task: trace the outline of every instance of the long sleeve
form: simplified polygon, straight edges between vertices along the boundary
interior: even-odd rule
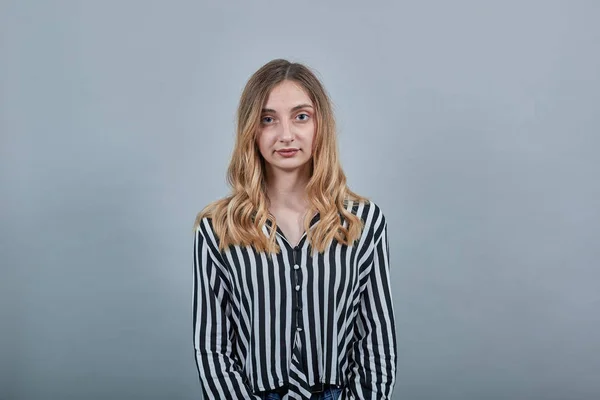
[[[366,286],[361,296],[359,313],[357,319],[357,326],[351,359],[351,367],[349,379],[349,384],[344,391],[340,400],[369,399],[378,400],[391,399],[392,394],[395,383],[397,362],[396,351],[395,319],[390,284],[389,250],[388,245],[387,225],[383,216],[379,225],[381,232],[375,243],[370,271],[367,278]]]
[[[233,335],[230,316],[228,275],[222,265],[211,252],[208,241],[204,235],[207,225],[202,225],[195,231],[194,250],[193,291],[193,338],[195,350],[195,357],[204,399],[251,399],[260,400],[260,397],[253,394],[242,371],[241,363],[234,353],[232,339]]]

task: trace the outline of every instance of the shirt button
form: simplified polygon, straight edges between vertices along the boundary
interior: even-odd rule
[[[297,327],[297,330],[301,332],[303,330],[302,327]]]
[[[298,291],[300,290],[300,285],[296,285],[295,290]]]
[[[299,265],[295,264],[297,265],[294,265],[294,269],[296,270],[299,269]]]

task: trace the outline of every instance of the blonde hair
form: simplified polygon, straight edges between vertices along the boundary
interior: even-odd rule
[[[196,232],[203,217],[211,218],[214,232],[219,240],[219,250],[223,250],[232,245],[253,246],[258,252],[279,253],[280,249],[276,241],[276,219],[268,210],[268,199],[266,194],[265,163],[256,142],[262,110],[272,89],[280,83],[287,80],[297,83],[305,90],[312,101],[315,109],[316,129],[311,160],[311,176],[306,188],[310,204],[304,220],[304,228],[313,251],[324,252],[333,240],[348,245],[359,239],[365,222],[345,208],[349,201],[370,202],[367,198],[360,196],[349,189],[338,155],[335,121],[331,102],[327,93],[320,81],[308,67],[282,59],[275,59],[262,66],[249,79],[242,93],[237,112],[237,131],[234,149],[227,173],[227,181],[233,190],[230,195],[209,204],[197,214],[194,226]],[[273,226],[268,237],[263,233],[262,228],[268,219]],[[311,220],[316,212],[320,213],[319,223],[309,230]],[[342,224],[341,215],[347,223],[346,228]]]

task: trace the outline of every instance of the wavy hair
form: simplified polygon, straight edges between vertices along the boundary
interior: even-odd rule
[[[365,222],[345,208],[349,202],[370,202],[367,198],[359,195],[350,190],[339,160],[336,136],[336,126],[331,101],[322,83],[307,66],[282,59],[275,59],[262,66],[249,79],[243,90],[238,107],[235,145],[227,173],[227,181],[231,188],[231,194],[209,204],[197,214],[194,226],[195,232],[204,216],[211,219],[214,232],[219,240],[219,250],[224,250],[231,245],[252,246],[258,251],[270,254],[281,251],[276,241],[276,219],[268,210],[269,201],[266,192],[267,185],[265,163],[257,144],[257,137],[262,110],[272,89],[285,80],[293,81],[304,89],[314,105],[316,126],[311,163],[311,174],[306,190],[309,201],[309,208],[304,219],[304,230],[314,251],[324,252],[334,239],[340,243],[348,245],[359,239]],[[268,220],[272,225],[268,237],[261,229]],[[317,211],[319,215],[319,222],[310,230],[310,222]],[[345,228],[342,223],[342,219],[348,223]]]

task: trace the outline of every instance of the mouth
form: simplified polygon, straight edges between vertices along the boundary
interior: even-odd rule
[[[277,151],[277,153],[283,156],[287,156],[287,157],[295,155],[299,150],[299,149],[290,148],[288,149],[282,149]]]

